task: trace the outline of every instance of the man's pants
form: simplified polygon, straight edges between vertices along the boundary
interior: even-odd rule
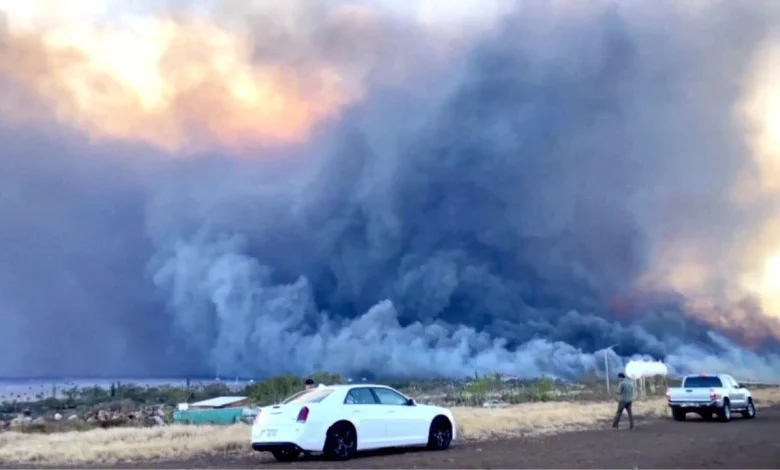
[[[628,413],[630,428],[633,429],[634,427],[634,423],[632,411],[632,402],[627,402],[619,401],[616,414],[612,425],[614,428],[618,428],[620,420],[624,409]]]

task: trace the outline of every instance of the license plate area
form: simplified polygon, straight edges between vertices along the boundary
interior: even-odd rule
[[[278,430],[274,428],[266,428],[264,429],[263,429],[258,432],[258,436],[262,438],[273,438],[277,436]]]

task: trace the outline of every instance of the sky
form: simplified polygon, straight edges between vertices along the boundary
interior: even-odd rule
[[[618,366],[629,357],[667,361],[674,371],[727,370],[747,380],[780,375],[780,92],[779,7],[772,2],[696,1],[475,1],[299,0],[123,2],[93,0],[3,1],[0,58],[0,225],[0,327],[8,339],[0,344],[0,376],[72,375],[263,375],[327,370],[351,374],[381,370],[390,375],[473,375],[474,371],[569,377],[600,371],[604,347],[619,345],[607,356]]]

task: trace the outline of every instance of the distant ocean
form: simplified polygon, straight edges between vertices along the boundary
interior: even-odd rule
[[[11,401],[28,401],[38,399],[41,395],[45,398],[52,397],[55,393],[58,398],[63,397],[63,392],[74,387],[81,388],[96,386],[107,389],[113,384],[120,383],[124,385],[134,385],[146,387],[163,386],[186,386],[187,378],[171,378],[167,379],[153,378],[144,379],[134,378],[119,378],[18,378],[6,379],[0,378],[0,402]],[[200,386],[217,383],[225,384],[232,389],[239,390],[255,381],[247,379],[193,378],[189,380],[191,386]]]

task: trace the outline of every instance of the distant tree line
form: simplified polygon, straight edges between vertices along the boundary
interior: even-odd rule
[[[250,397],[252,401],[260,405],[275,403],[304,388],[304,383],[307,377],[298,377],[291,375],[284,375],[255,382],[238,389],[232,388],[226,383],[212,383],[200,386],[192,386],[189,380],[186,386],[163,385],[159,386],[142,386],[134,384],[111,383],[109,387],[92,386],[79,388],[75,386],[61,390],[53,385],[50,397],[41,392],[31,400],[26,400],[21,396],[0,403],[0,414],[10,414],[28,411],[35,414],[49,410],[66,410],[95,407],[102,405],[112,405],[112,407],[165,405],[174,406],[180,403],[189,403],[227,395],[242,395]],[[346,383],[346,379],[340,375],[323,372],[310,376],[318,383]]]

